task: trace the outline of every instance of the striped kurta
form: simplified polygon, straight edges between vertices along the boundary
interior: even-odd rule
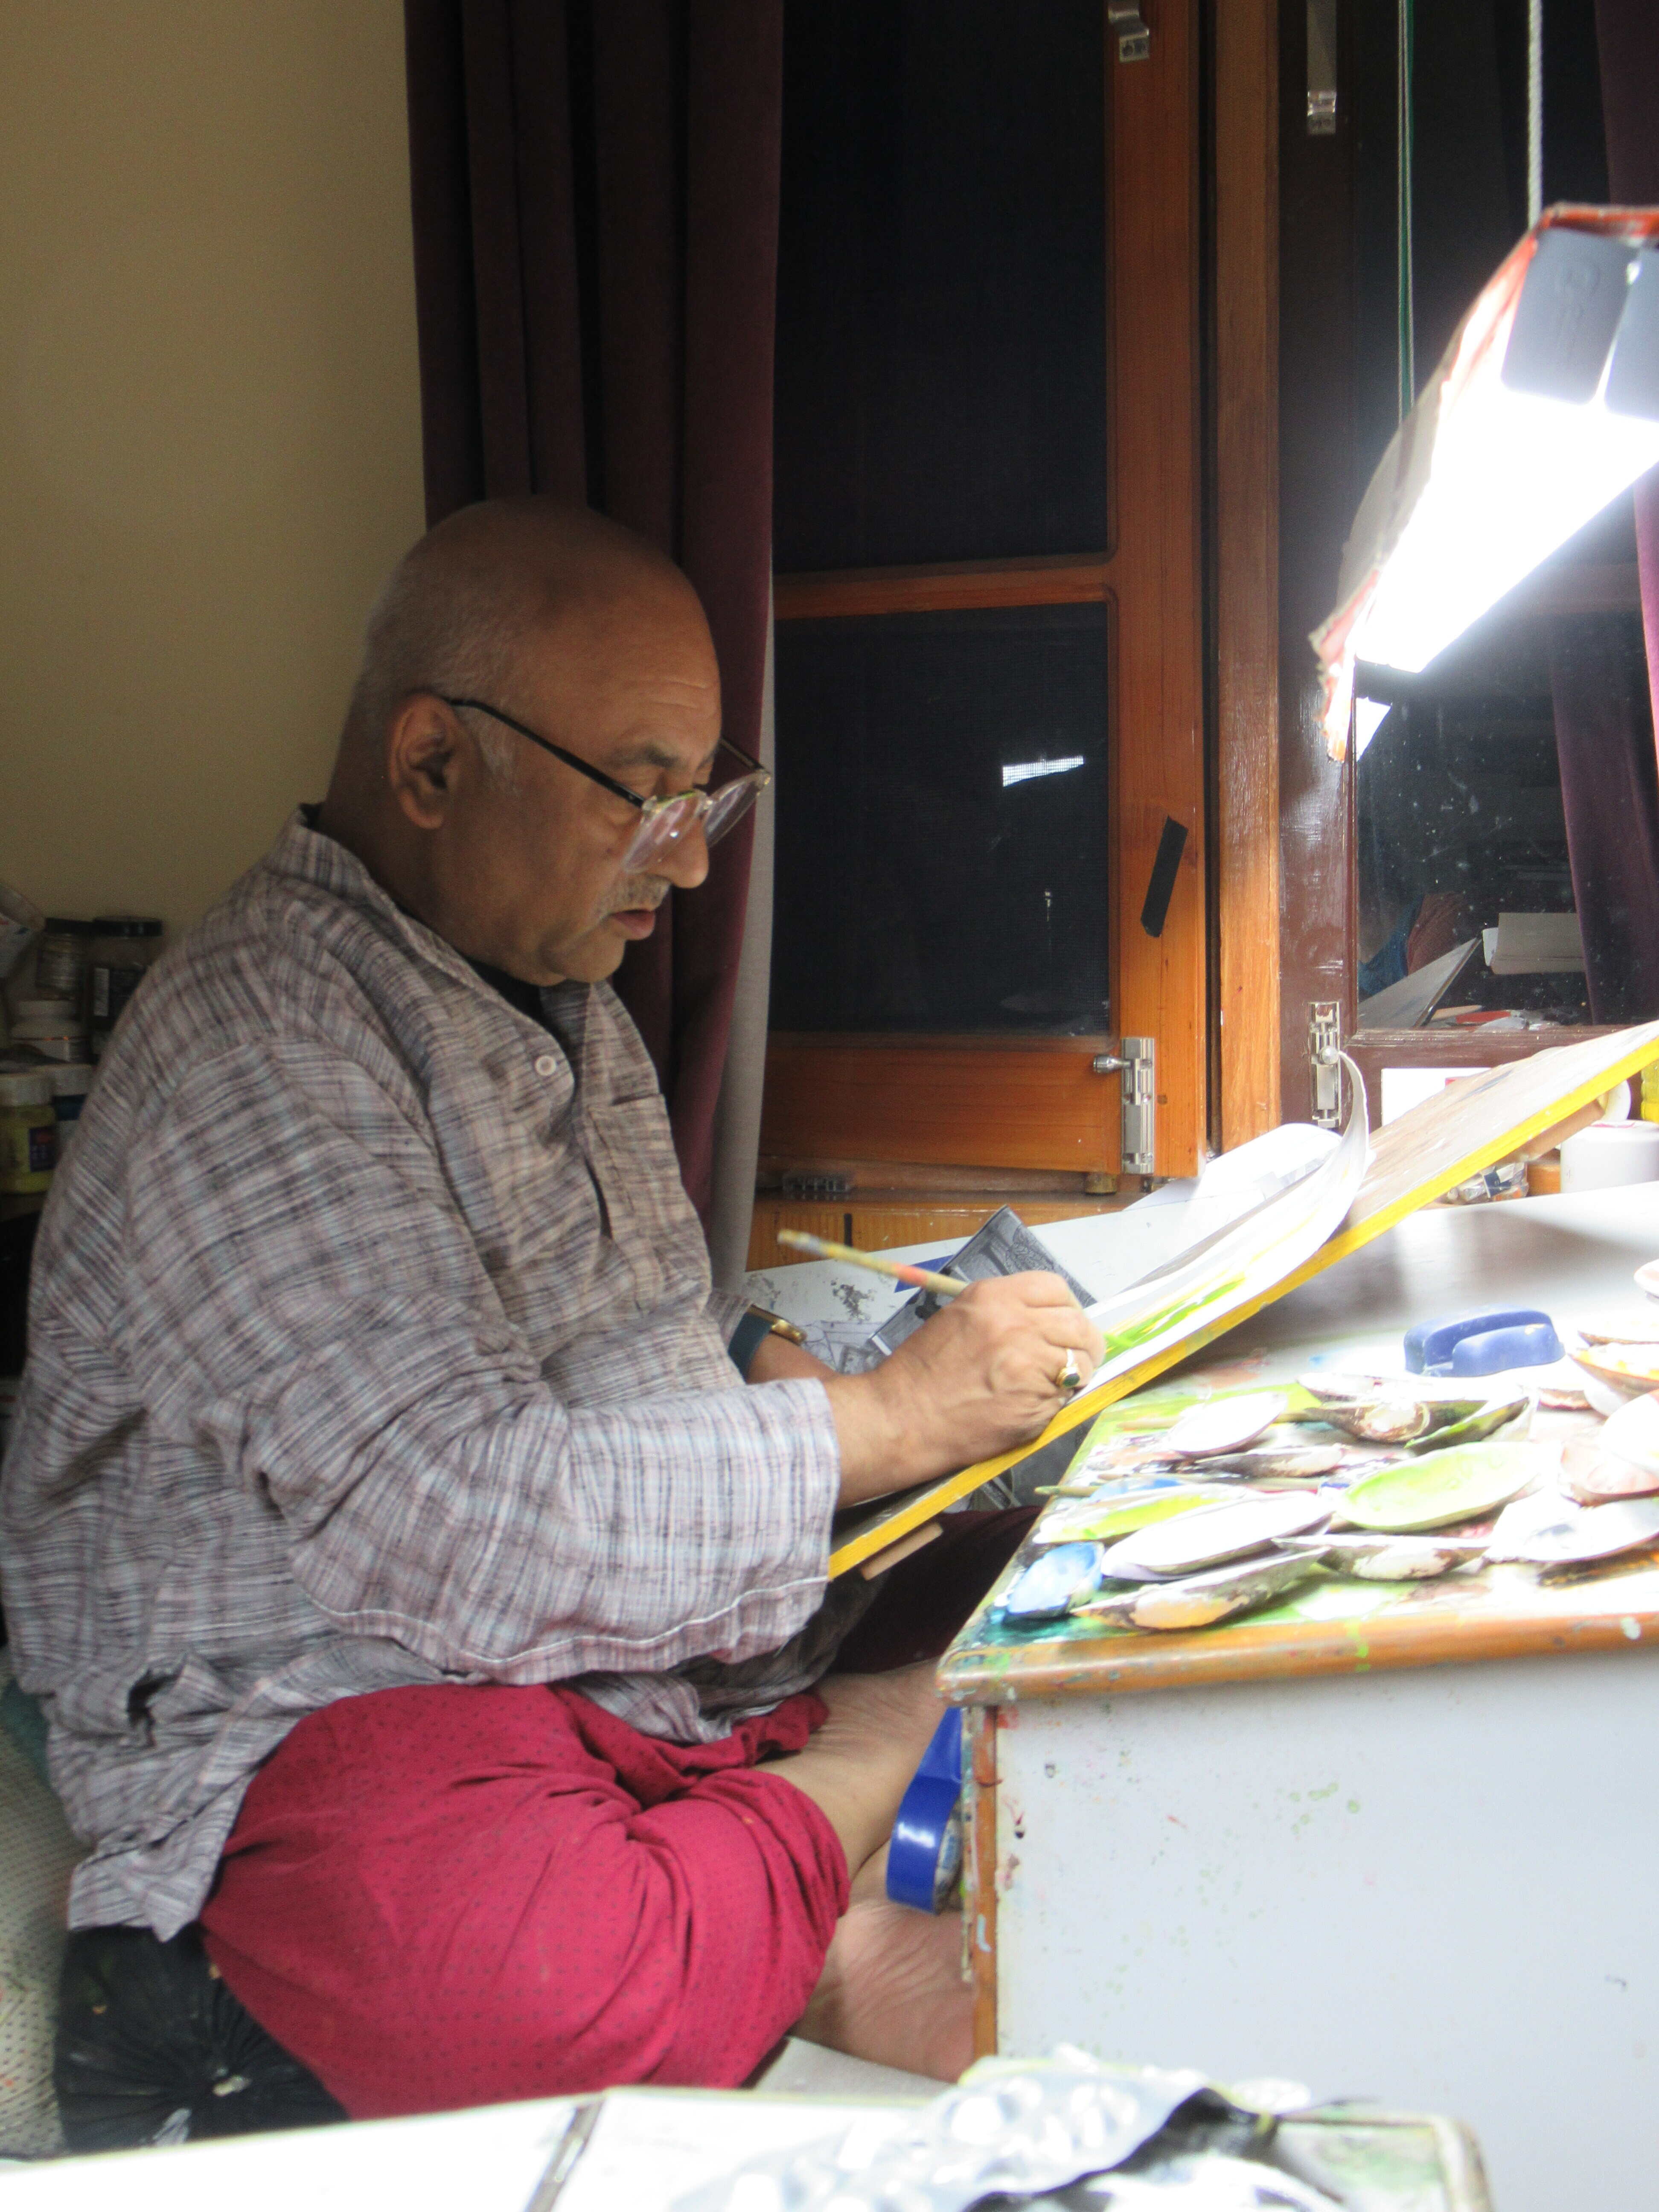
[[[448,945],[395,905],[351,854],[295,815],[269,855],[152,971],[124,1017],[46,1208],[37,1247],[27,1369],[0,1493],[0,1576],[19,1678],[47,1702],[53,1780],[89,1853],[74,1880],[73,1923],[140,1923],[167,1936],[198,1914],[253,1770],[303,1716],[346,1695],[447,1680],[572,1684],[640,1730],[682,1743],[713,1741],[816,1680],[867,1592],[825,1588],[840,1464],[827,1395],[815,1381],[744,1388],[724,1346],[741,1303],[712,1291],[703,1237],[679,1180],[663,1101],[641,1039],[610,987],[567,985],[543,995],[550,1030],[513,1008]]]

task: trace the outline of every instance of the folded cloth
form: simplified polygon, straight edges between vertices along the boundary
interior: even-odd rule
[[[448,1685],[397,1687],[339,1700],[301,1720],[253,1779],[201,1919],[209,1954],[242,2005],[356,2118],[415,2112],[635,2083],[738,2087],[805,2010],[848,1893],[848,1872],[836,1832],[815,1802],[760,1762],[803,1747],[827,1709],[805,1692],[714,1742],[682,1745],[645,1735],[569,1687]],[[944,1535],[886,1576],[866,1633],[842,1650],[849,1669],[873,1673],[941,1650],[1029,1526],[1029,1512],[951,1516]]]
[[[354,2118],[430,2111],[638,2082],[737,2087],[805,2008],[848,1891],[848,1867],[834,1827],[812,1800],[755,1762],[802,1747],[826,1708],[805,1692],[712,1744],[678,1746],[645,1735],[566,1688],[443,1686],[392,1689],[338,1701],[301,1722],[253,1780],[202,1918],[210,1957],[254,2018],[310,2069]]]

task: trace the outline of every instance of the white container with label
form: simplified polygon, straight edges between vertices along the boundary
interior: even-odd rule
[[[50,1072],[52,1088],[54,1114],[57,1125],[58,1158],[60,1165],[94,1079],[95,1071],[90,1062],[76,1061],[54,1067]]]
[[[1561,1190],[1564,1194],[1659,1181],[1659,1124],[1639,1121],[1599,1122],[1565,1140],[1561,1146]]]
[[[0,1194],[18,1195],[42,1193],[49,1188],[57,1158],[57,1127],[50,1073],[0,1073]]]
[[[67,1063],[83,1060],[88,1057],[88,1033],[76,1007],[56,998],[29,998],[20,1000],[12,1027],[12,1041],[49,1060]]]

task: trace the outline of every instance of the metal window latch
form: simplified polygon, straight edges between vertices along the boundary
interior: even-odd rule
[[[1119,61],[1125,63],[1142,61],[1150,58],[1150,33],[1142,14],[1140,0],[1108,0],[1106,13],[1109,24],[1117,39]]]
[[[787,1200],[820,1200],[848,1198],[852,1194],[853,1183],[851,1176],[830,1172],[786,1171],[781,1177],[781,1195]]]
[[[1340,1002],[1310,1002],[1309,1034],[1312,1103],[1311,1118],[1316,1126],[1335,1128],[1341,1123],[1340,1011]]]
[[[1099,1076],[1119,1073],[1123,1077],[1121,1097],[1121,1172],[1150,1176],[1155,1173],[1156,1099],[1156,1043],[1152,1037],[1125,1037],[1121,1040],[1121,1051],[1096,1054],[1091,1060],[1091,1071]]]
[[[1307,44],[1306,131],[1309,136],[1334,136],[1338,124],[1337,23],[1337,0],[1306,0]]]

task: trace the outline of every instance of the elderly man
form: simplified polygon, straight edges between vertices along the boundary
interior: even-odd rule
[[[1030,1438],[1061,1403],[1067,1359],[1098,1357],[1093,1328],[1053,1276],[977,1285],[872,1374],[842,1377],[773,1335],[752,1346],[741,1301],[714,1292],[651,1066],[607,978],[672,887],[692,890],[741,798],[705,790],[720,740],[718,672],[701,606],[680,573],[629,534],[589,514],[524,500],[469,509],[417,544],[380,597],[329,792],[154,972],[123,1021],[42,1224],[26,1379],[3,1492],[4,1596],[21,1680],[47,1702],[54,1779],[88,1853],[74,1878],[72,1924],[200,1943],[246,2013],[352,2114],[385,2113],[629,2081],[738,2083],[792,2024],[842,2047],[951,2075],[968,2056],[954,1929],[879,1900],[879,1856],[900,1796],[939,1714],[925,1665],[821,1678],[897,1598],[825,1579],[835,1511]],[[887,1658],[928,1648],[917,1624],[888,1622]]]

